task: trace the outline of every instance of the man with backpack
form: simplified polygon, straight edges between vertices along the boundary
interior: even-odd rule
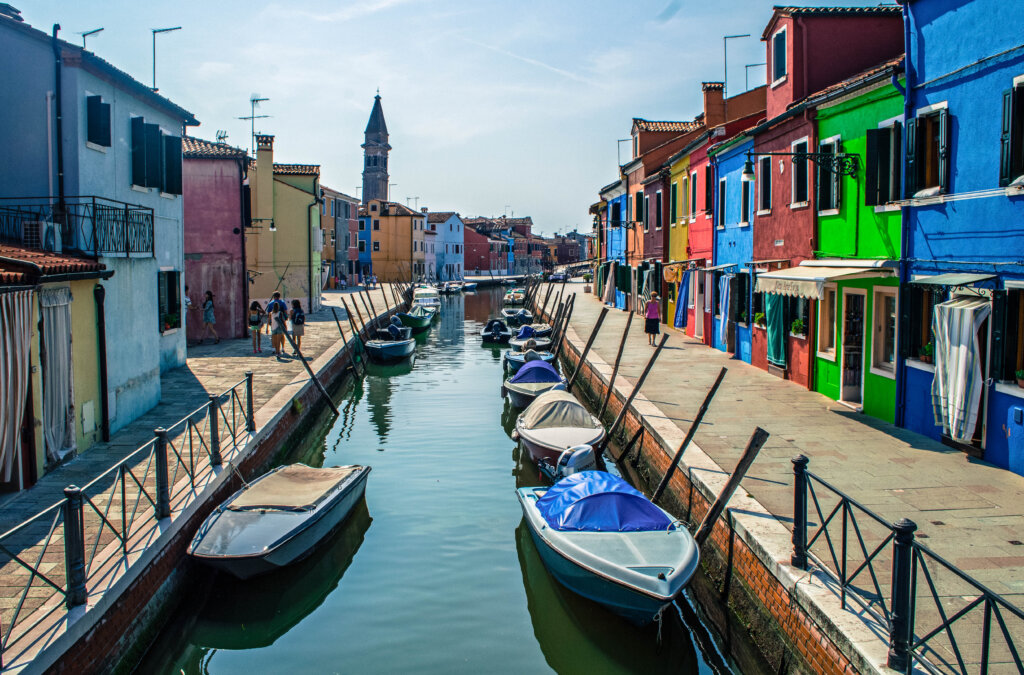
[[[270,321],[271,331],[271,343],[277,357],[284,356],[285,333],[287,329],[286,319],[288,312],[287,306],[281,298],[280,292],[274,292],[271,301],[267,304],[266,311]]]

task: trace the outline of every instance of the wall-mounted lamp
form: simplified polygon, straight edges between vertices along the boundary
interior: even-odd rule
[[[810,161],[831,173],[846,176],[852,176],[856,175],[858,155],[850,153],[809,153],[777,152],[749,153],[748,151],[741,175],[741,180],[745,182],[753,182],[755,178],[752,156],[762,157],[767,156],[790,156],[794,162],[801,160]],[[784,165],[780,159],[780,172]]]

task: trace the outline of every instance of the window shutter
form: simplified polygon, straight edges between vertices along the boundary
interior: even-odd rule
[[[918,148],[918,142],[919,119],[913,118],[907,121],[906,148],[906,157],[905,198],[910,198],[918,191],[918,160],[917,156]]]
[[[110,105],[102,102],[101,96],[87,96],[87,141],[105,147],[110,147]]]
[[[1005,366],[1007,327],[1006,323],[1007,313],[1007,291],[1000,289],[992,291],[991,339],[990,368],[988,376],[998,381],[1004,379],[1013,379],[1013,375],[1006,377]]]
[[[146,157],[145,128],[146,126],[142,117],[132,117],[131,122],[131,173],[132,171],[131,184],[142,187],[146,187]]]
[[[1011,150],[1010,157],[1011,181],[1024,173],[1024,86],[1016,86],[1013,91],[1011,110],[1011,120],[1010,136]]]
[[[163,191],[169,194],[182,195],[182,138],[174,136],[164,136],[163,158],[164,162],[164,182]]]
[[[670,222],[674,224],[677,220],[677,183],[673,182],[671,185],[670,198]]]
[[[920,335],[920,323],[914,319],[920,316],[921,293],[915,287],[908,285],[901,285],[899,289],[898,306],[898,314],[899,322],[897,330],[899,340],[898,349],[900,356],[905,358],[918,355],[912,353],[914,336]]]
[[[705,176],[705,212],[709,214],[713,213],[714,195],[714,177],[713,168],[710,164],[706,164],[704,172]]]
[[[943,109],[938,112],[939,138],[939,183],[941,193],[948,193],[949,189],[951,169],[949,148],[950,144],[950,134],[951,128],[948,109]]]
[[[841,206],[841,201],[842,175],[838,170],[831,173],[831,179],[833,187],[833,208],[838,210]],[[841,143],[837,142],[834,147],[834,152],[837,157],[843,152]]]
[[[999,186],[1003,187],[1008,186],[1012,179],[1011,172],[1012,158],[1011,130],[1013,118],[1013,102],[1014,90],[1010,89],[1003,92],[1002,97],[1002,112],[999,165]]]
[[[142,185],[146,187],[153,187],[163,190],[162,140],[159,125],[146,123],[144,127],[145,141],[145,181]]]
[[[884,129],[866,129],[865,181],[865,204],[870,206],[883,204],[881,183],[879,173],[879,156],[884,157],[881,151],[882,139],[889,131]]]

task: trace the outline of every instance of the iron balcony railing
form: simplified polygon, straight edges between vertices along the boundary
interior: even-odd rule
[[[1024,673],[1019,645],[1024,643],[1024,611],[923,544],[916,535],[916,524],[906,518],[892,524],[808,469],[808,459],[802,455],[793,459],[795,479],[792,565],[807,570],[809,561],[837,584],[844,610],[852,600],[889,635],[888,666],[901,673],[910,673],[917,668],[933,674]]]
[[[31,198],[0,198],[0,241],[33,249],[62,253],[66,252],[89,257],[114,256],[152,257],[154,252],[154,211],[150,208],[95,196],[64,197],[63,203],[54,197]]]
[[[23,666],[56,634],[64,615],[72,608],[86,604],[89,593],[109,588],[160,536],[159,520],[176,517],[201,494],[217,475],[214,468],[237,457],[255,430],[251,371],[245,378],[219,395],[209,395],[209,401],[168,428],[155,428],[153,438],[82,487],[65,487],[63,499],[0,535],[0,578],[7,579],[0,601],[0,668]]]

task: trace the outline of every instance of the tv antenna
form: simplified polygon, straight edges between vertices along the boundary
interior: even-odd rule
[[[228,132],[225,130],[216,130],[216,143],[225,143],[228,137]]]
[[[237,117],[240,120],[247,120],[251,122],[252,152],[254,156],[256,155],[255,138],[255,119],[269,118],[269,115],[255,115],[255,108],[262,102],[270,100],[268,97],[260,97],[258,93],[253,93],[250,98],[251,110],[250,116]]]
[[[83,49],[87,48],[86,42],[88,37],[99,33],[105,29],[103,27],[79,33],[82,38]]]

